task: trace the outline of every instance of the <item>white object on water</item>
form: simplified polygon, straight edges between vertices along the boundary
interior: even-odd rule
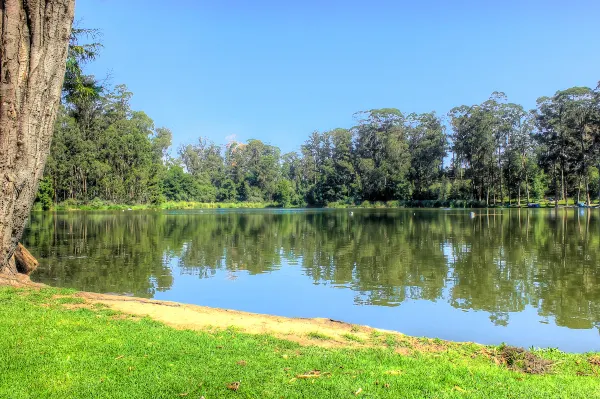
[[[469,214],[470,218],[474,218],[476,216],[475,212],[470,212]]]
[[[354,213],[352,211],[348,214],[351,216],[353,216]]]

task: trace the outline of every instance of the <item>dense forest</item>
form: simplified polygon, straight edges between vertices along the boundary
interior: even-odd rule
[[[82,66],[97,55],[97,45],[79,45],[81,31],[76,29],[71,45],[60,113],[57,119],[51,151],[38,195],[38,206],[47,209],[58,203],[86,204],[90,203],[157,204],[167,201],[219,202],[254,202],[284,206],[340,206],[370,202],[385,202],[389,205],[436,206],[486,206],[529,203],[549,196],[559,201],[570,197],[576,201],[589,203],[600,196],[600,88],[574,87],[537,100],[536,110],[526,110],[521,105],[510,103],[504,93],[494,92],[489,99],[480,104],[456,106],[443,117],[434,113],[408,114],[394,108],[377,109],[355,113],[355,126],[311,133],[298,152],[282,153],[278,147],[253,139],[245,143],[235,142],[220,145],[202,137],[195,143],[178,148],[175,155],[171,150],[172,131],[163,127],[156,128],[151,118],[143,112],[132,110],[130,104],[131,94],[123,84],[112,88],[83,73]]]

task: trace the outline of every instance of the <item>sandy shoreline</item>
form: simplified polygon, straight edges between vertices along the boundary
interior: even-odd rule
[[[396,340],[405,341],[412,348],[429,351],[440,351],[450,343],[446,342],[442,345],[436,340],[412,337],[393,331],[378,329],[367,326],[361,326],[326,318],[294,318],[254,313],[151,299],[87,292],[76,292],[74,296],[84,299],[85,303],[73,307],[90,307],[96,304],[101,304],[116,311],[140,317],[148,317],[177,329],[202,330],[235,328],[241,332],[252,334],[268,334],[275,337],[296,342],[303,345],[313,345],[325,347],[373,347],[380,346],[374,336],[393,335]],[[0,275],[0,285],[27,288],[51,288],[45,284],[35,283],[23,275],[9,277]],[[398,348],[402,353],[406,348]]]

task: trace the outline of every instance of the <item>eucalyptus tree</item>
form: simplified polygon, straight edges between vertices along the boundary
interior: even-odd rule
[[[590,205],[589,184],[588,177],[589,163],[593,158],[594,135],[596,134],[593,124],[595,117],[598,111],[596,99],[592,90],[586,87],[574,87],[569,89],[557,92],[555,96],[558,101],[564,102],[565,106],[565,123],[567,128],[572,136],[572,142],[577,142],[578,146],[578,157],[573,161],[579,164],[578,189],[578,202],[581,183],[583,181],[584,193],[587,204]]]
[[[10,273],[16,273],[17,269],[12,257],[23,230],[37,191],[38,183],[42,177],[50,145],[61,94],[61,89],[64,78],[69,41],[74,12],[74,0],[4,0],[0,9],[0,97],[0,176],[2,186],[0,194],[0,272],[6,270]]]
[[[503,179],[506,147],[512,131],[513,124],[513,120],[505,93],[501,92],[493,92],[489,99],[480,105],[485,113],[485,122],[484,129],[489,129],[494,141],[495,148],[493,157],[493,161],[498,169],[490,168],[491,175],[490,179],[493,192],[493,203],[495,204],[498,195],[500,202],[504,202],[504,184]],[[489,204],[489,199],[485,202]]]
[[[292,182],[294,186],[296,191],[301,190],[302,172],[302,160],[299,155],[295,152],[289,152],[282,155],[281,160],[281,169],[282,177]]]
[[[102,108],[101,97],[104,87],[94,76],[85,74],[84,67],[87,63],[96,59],[102,47],[101,43],[97,41],[100,35],[99,30],[73,27],[70,37],[64,82],[62,88],[62,104],[69,110],[69,114],[74,117],[81,129],[85,131],[93,129],[93,124]]]
[[[319,173],[320,173],[320,166],[323,160],[323,152],[321,148],[323,144],[323,135],[317,131],[313,131],[301,147],[302,163],[302,174],[304,178],[304,183],[306,187],[312,187],[316,185]]]
[[[163,163],[167,162],[168,158],[168,153],[172,143],[173,134],[171,130],[165,127],[158,127],[153,133],[151,138],[153,150],[155,157],[163,161]]]
[[[361,196],[367,200],[384,201],[396,199],[408,199],[410,195],[410,185],[408,181],[408,175],[410,167],[410,155],[404,116],[399,110],[391,108],[372,110],[358,113],[359,120],[357,126],[353,128],[355,139],[356,165],[361,185]]]
[[[352,132],[347,129],[337,128],[328,133],[331,141],[333,165],[334,172],[333,177],[335,181],[333,185],[336,201],[347,199],[353,199],[357,196],[359,184],[358,177],[355,166],[354,153],[354,146]]]
[[[592,123],[593,140],[592,149],[592,156],[597,166],[596,171],[598,175],[597,184],[597,189],[598,199],[600,202],[600,82],[599,85],[595,88],[594,92],[594,96],[595,106],[596,111],[593,116]]]
[[[539,173],[536,163],[536,157],[533,134],[534,128],[534,123],[533,116],[530,112],[526,112],[521,105],[514,104],[507,104],[505,108],[507,125],[509,129],[505,150],[505,168],[504,173],[509,195],[511,198],[511,192],[515,195],[518,205],[521,205],[522,188],[525,190],[526,198],[529,204],[531,196],[530,190],[532,179],[535,179]]]
[[[414,187],[413,194],[413,198],[418,199],[424,199],[431,198],[432,194],[429,189],[433,184],[438,182],[442,174],[443,161],[447,154],[447,150],[448,144],[444,126],[439,118],[434,112],[421,114],[411,114],[407,117],[409,150],[411,157],[409,179]]]
[[[230,143],[226,149],[225,162],[226,174],[235,185],[236,192],[239,200],[256,202],[267,201],[272,201],[278,184],[281,177],[280,148],[266,144],[259,140],[251,139],[246,144],[242,143]]]
[[[154,123],[144,112],[131,110],[130,101],[132,95],[123,84],[113,90],[105,87],[94,101],[99,105],[89,121],[82,123],[81,118],[86,119],[89,115],[80,113],[66,100],[60,111],[55,127],[54,137],[44,174],[46,183],[50,185],[43,196],[51,195],[55,202],[69,199],[76,201],[91,201],[95,199],[124,203],[151,202],[160,202],[162,198],[162,184],[164,178],[166,155],[171,142],[171,132],[165,128],[154,128]]]
[[[537,138],[542,149],[540,160],[545,169],[552,177],[552,181],[557,199],[560,197],[564,199],[568,198],[569,185],[580,185],[581,180],[585,179],[587,186],[587,177],[588,159],[594,148],[591,144],[594,139],[590,136],[594,112],[594,95],[588,88],[572,88],[564,91],[559,91],[552,97],[542,97],[538,99],[537,104],[536,116]]]
[[[449,113],[452,129],[452,150],[456,158],[457,166],[465,169],[465,178],[469,179],[472,191],[472,197],[480,201],[485,198],[486,204],[489,204],[490,191],[493,185],[493,171],[495,167],[495,142],[493,131],[490,127],[491,119],[487,108],[478,105],[470,106],[462,106],[451,109]]]
[[[554,189],[555,205],[558,208],[558,201],[560,194],[565,192],[561,188],[559,174],[561,156],[563,149],[563,142],[561,133],[562,123],[562,113],[550,97],[540,97],[537,101],[537,108],[535,112],[536,122],[536,137],[539,147],[539,157],[540,163],[544,169],[552,178],[552,188]]]
[[[179,155],[183,164],[188,172],[195,178],[206,193],[207,200],[211,202],[216,200],[216,190],[221,184],[225,178],[224,160],[221,147],[209,139],[201,137],[196,144],[190,144],[180,147],[179,151]]]
[[[331,182],[331,176],[334,172],[333,165],[331,144],[329,134],[314,131],[301,147],[302,159],[302,172],[304,177],[305,193],[307,202],[311,205],[324,205],[333,200],[333,193],[330,186]]]

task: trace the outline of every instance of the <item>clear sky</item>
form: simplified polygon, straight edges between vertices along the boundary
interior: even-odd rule
[[[223,145],[232,134],[242,141],[255,138],[280,147],[284,152],[297,150],[312,131],[352,126],[354,112],[391,106],[406,113],[435,111],[444,115],[454,106],[483,102],[494,91],[504,91],[511,101],[533,109],[537,97],[573,86],[595,86],[600,79],[600,0],[503,0],[340,1],[126,0],[77,0],[76,17],[81,27],[101,29],[104,47],[99,58],[86,70],[100,78],[110,75],[112,84],[125,83],[134,94],[133,109],[145,111],[160,126],[168,126],[174,133],[174,148],[203,136]]]

